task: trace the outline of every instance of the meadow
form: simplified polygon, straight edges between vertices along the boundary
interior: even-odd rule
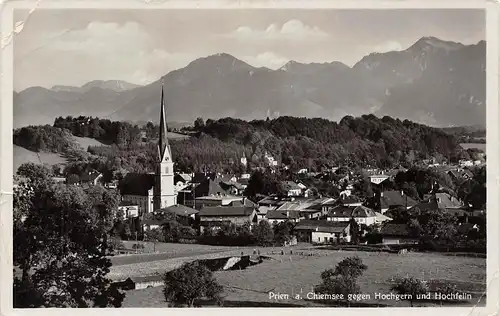
[[[58,164],[62,164],[67,163],[67,160],[60,155],[55,153],[40,152],[38,153],[13,144],[13,167],[14,173],[23,163],[32,163],[49,165],[50,166]]]
[[[410,253],[406,255],[401,255],[385,253],[318,250],[305,250],[279,256],[276,251],[260,252],[269,255],[273,258],[243,270],[215,272],[215,275],[219,283],[224,286],[225,300],[225,306],[284,306],[320,307],[333,303],[329,301],[318,302],[305,299],[307,293],[312,291],[313,287],[321,282],[320,273],[326,269],[333,268],[341,260],[349,256],[358,255],[368,267],[359,280],[362,294],[370,294],[370,298],[360,303],[379,304],[383,306],[409,306],[408,302],[389,300],[382,301],[375,300],[374,292],[389,293],[395,277],[413,276],[427,281],[438,280],[456,285],[458,290],[473,294],[473,299],[468,303],[476,305],[486,287],[486,260],[482,258],[475,258],[452,256],[430,253]],[[140,290],[128,291],[124,303],[124,307],[165,307],[166,304],[161,294],[162,287]],[[290,299],[276,301],[269,299],[269,292],[289,294]],[[300,300],[292,299],[294,294],[305,296]],[[161,264],[165,270],[175,265],[168,267],[167,260]],[[484,303],[484,297],[479,304]]]

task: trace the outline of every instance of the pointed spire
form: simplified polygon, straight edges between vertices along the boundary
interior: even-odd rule
[[[168,133],[166,121],[166,113],[164,97],[164,81],[162,77],[161,101],[160,120],[159,141],[158,145],[159,151],[159,157],[160,161],[163,161],[166,155],[165,154],[167,150],[168,152],[168,156],[170,156],[170,147],[168,143],[167,133]]]

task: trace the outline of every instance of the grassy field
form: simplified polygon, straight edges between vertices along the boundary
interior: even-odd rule
[[[482,258],[453,257],[436,254],[412,253],[405,255],[379,253],[315,250],[303,252],[313,255],[271,255],[274,259],[265,261],[258,265],[239,271],[231,271],[215,272],[216,277],[220,284],[224,286],[226,306],[251,306],[256,303],[265,306],[325,306],[326,302],[320,303],[307,300],[296,300],[292,299],[276,301],[269,299],[269,292],[293,294],[310,292],[313,287],[321,282],[320,275],[322,271],[333,267],[341,260],[349,256],[358,255],[369,268],[359,280],[360,287],[363,293],[371,295],[371,299],[362,302],[367,303],[395,306],[409,306],[407,302],[393,301],[378,301],[374,299],[374,292],[389,293],[393,277],[413,276],[426,280],[445,280],[457,285],[459,290],[471,292],[474,296],[471,304],[476,304],[479,296],[485,290],[486,268],[486,260]],[[165,307],[161,293],[161,287],[141,290],[129,291],[124,303],[126,307]],[[166,260],[162,267],[168,269]]]
[[[40,163],[49,165],[53,165],[61,163],[66,163],[67,161],[66,159],[55,153],[47,153],[43,152],[37,153],[16,145],[14,145],[13,152],[13,167],[14,173],[18,169],[21,164],[30,162],[40,164]]]
[[[88,147],[91,146],[107,146],[107,145],[97,140],[92,138],[84,137],[73,136],[73,140],[85,151],[87,151]]]

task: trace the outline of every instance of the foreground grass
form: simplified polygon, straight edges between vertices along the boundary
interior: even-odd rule
[[[313,287],[321,282],[320,275],[322,271],[333,267],[341,260],[349,256],[358,255],[368,267],[363,276],[358,280],[363,293],[371,294],[372,299],[361,302],[366,303],[396,306],[409,306],[407,302],[389,301],[375,301],[373,292],[389,293],[392,283],[392,278],[399,276],[412,276],[427,280],[443,280],[457,285],[459,290],[471,292],[475,295],[469,304],[476,304],[479,296],[486,288],[486,260],[482,258],[449,257],[438,254],[412,253],[407,255],[400,255],[384,253],[352,252],[342,252],[323,250],[303,251],[306,256],[296,255],[272,255],[275,260],[266,260],[261,264],[239,271],[232,271],[216,272],[215,275],[219,283],[224,286],[225,300],[230,303],[224,306],[249,306],[259,302],[267,306],[278,306],[282,304],[293,306],[324,306],[332,302],[313,302],[306,300],[297,300],[291,299],[278,301],[269,299],[269,292],[282,293],[293,295],[299,293],[305,297],[306,293],[311,291]],[[127,307],[165,307],[166,304],[161,293],[162,287],[127,292],[124,304]]]

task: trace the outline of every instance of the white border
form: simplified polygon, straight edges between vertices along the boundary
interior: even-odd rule
[[[383,315],[401,313],[408,315],[434,314],[467,315],[491,315],[498,313],[499,279],[498,225],[499,221],[499,166],[498,125],[499,113],[498,109],[499,61],[498,55],[500,4],[494,1],[487,2],[482,0],[411,0],[406,1],[368,0],[280,0],[276,1],[212,0],[195,1],[191,0],[180,1],[136,0],[71,0],[67,1],[47,0],[41,1],[15,0],[6,2],[1,12],[1,40],[12,35],[13,27],[13,9],[124,9],[225,9],[278,8],[315,9],[320,8],[343,9],[431,9],[474,8],[487,10],[487,141],[488,217],[487,221],[488,237],[487,270],[488,298],[486,307],[424,308],[372,308],[368,309],[328,308],[274,308],[270,309],[236,308],[184,309],[174,309],[148,308],[144,312],[160,315],[166,313],[177,314],[214,312],[218,314],[231,315],[236,312],[242,315],[250,315],[256,312],[276,315],[284,313],[290,314],[313,313],[317,315],[331,315],[332,312],[344,315],[355,315],[360,314]],[[75,315],[94,313],[96,309],[52,309],[12,310],[12,202],[13,146],[12,142],[13,62],[13,45],[8,45],[1,50],[1,87],[0,118],[1,122],[0,155],[0,241],[0,314],[5,315],[29,315],[33,314],[64,315],[69,312]],[[98,309],[99,313],[136,315],[144,310],[140,308],[122,308],[118,309]]]

